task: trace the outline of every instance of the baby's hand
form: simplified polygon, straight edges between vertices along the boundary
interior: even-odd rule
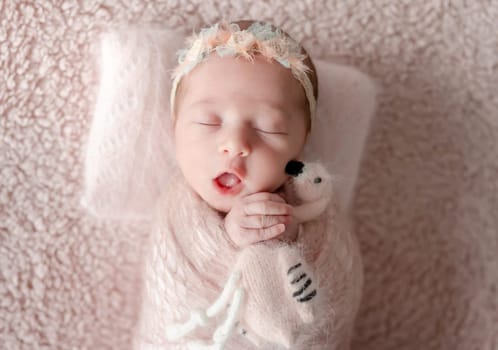
[[[225,218],[225,228],[230,239],[237,247],[241,248],[257,242],[269,240],[281,235],[286,229],[287,225],[291,223],[292,219],[292,208],[282,197],[277,194],[265,192],[259,192],[241,198],[237,200],[230,211]]]

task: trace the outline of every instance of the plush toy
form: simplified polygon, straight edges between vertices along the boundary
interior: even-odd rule
[[[288,202],[294,206],[293,215],[297,222],[301,223],[312,220],[319,216],[325,209],[331,198],[332,194],[332,178],[323,165],[319,163],[304,163],[297,161],[290,161],[287,165],[285,170],[287,174],[293,176],[284,189]]]
[[[209,344],[198,341],[190,341],[189,349],[222,349],[232,333],[236,330],[255,344],[274,343],[289,348],[293,346],[302,327],[313,322],[319,303],[320,291],[310,268],[305,260],[300,246],[275,240],[247,246],[240,252],[233,270],[219,298],[206,310],[196,310],[191,312],[190,320],[183,324],[172,325],[167,330],[167,336],[170,341],[176,341],[186,336],[197,328],[206,326],[217,320],[222,312],[226,311],[226,318],[217,328],[212,337],[213,343]],[[293,177],[284,185],[284,195],[289,203],[294,206],[294,216],[299,224],[315,219],[324,211],[332,196],[332,177],[320,163],[306,163],[291,161],[286,168],[286,172]]]

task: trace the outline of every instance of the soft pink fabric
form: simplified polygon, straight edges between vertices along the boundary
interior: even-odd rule
[[[235,251],[224,237],[223,219],[188,188],[179,172],[164,184],[166,190],[159,200],[152,228],[152,232],[144,251],[143,288],[141,315],[136,342],[138,350],[142,345],[150,343],[164,349],[171,348],[166,340],[166,327],[174,322],[187,321],[191,310],[198,308],[206,309],[219,295],[235,259]],[[208,328],[205,332],[197,333],[207,338],[214,331]]]
[[[243,317],[242,327],[248,332],[269,342],[289,348],[295,348],[300,333],[304,337],[309,330],[308,325],[317,329],[321,326],[315,316],[317,298],[306,303],[299,303],[292,296],[293,291],[289,279],[288,270],[298,264],[302,264],[299,271],[306,274],[308,278],[312,278],[314,282],[307,291],[315,290],[316,282],[311,269],[307,268],[306,261],[298,244],[288,244],[277,242],[265,242],[245,248],[239,255],[235,269],[242,272],[243,285],[247,294]],[[327,291],[317,287],[319,295]]]
[[[362,283],[361,258],[356,240],[345,220],[332,204],[320,217],[303,225],[297,242],[293,244],[277,243],[258,244],[240,251],[234,250],[228,242],[223,227],[223,219],[187,187],[180,174],[175,174],[170,182],[165,184],[166,190],[159,201],[151,239],[145,250],[143,305],[135,342],[137,349],[183,349],[185,342],[194,339],[201,339],[209,342],[215,327],[208,327],[195,332],[184,340],[173,343],[166,340],[166,327],[174,323],[187,321],[193,309],[207,309],[218,297],[231,271],[240,271],[247,297],[240,320],[241,326],[263,340],[262,347],[256,347],[241,335],[236,333],[230,338],[227,349],[278,349],[282,346],[294,349],[347,349],[353,329],[353,322],[359,307]],[[297,303],[292,296],[287,274],[288,269],[301,261],[317,289],[317,296],[308,303]]]

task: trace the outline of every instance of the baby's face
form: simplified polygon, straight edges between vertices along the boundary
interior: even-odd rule
[[[222,58],[213,55],[184,78],[177,99],[176,119],[174,128],[176,157],[183,174],[190,185],[212,208],[224,213],[229,212],[236,198],[258,192],[274,192],[286,181],[285,166],[289,160],[296,159],[300,156],[306,137],[308,107],[302,86],[292,75],[290,71],[279,64],[256,58],[252,63],[245,59],[229,57]]]

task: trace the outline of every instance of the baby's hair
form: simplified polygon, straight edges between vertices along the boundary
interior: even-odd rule
[[[318,96],[318,80],[315,66],[311,58],[308,54],[306,50],[300,45],[301,54],[305,56],[302,62],[307,67],[306,74],[312,86],[312,91],[315,102]],[[182,97],[185,92],[185,87],[183,83],[184,79],[180,79],[177,86],[173,101],[172,102],[174,106],[173,111],[172,109],[174,123],[176,121],[176,117],[178,105],[177,101],[181,100]],[[256,23],[261,23],[260,21],[248,20],[238,20],[240,21],[229,22],[230,25],[234,24],[239,26],[240,30],[246,30]],[[290,35],[281,29],[273,25],[270,26],[274,29],[272,30],[277,30],[284,36],[289,39],[294,40]],[[311,113],[308,113],[307,124],[307,130],[309,131],[311,127],[311,120],[312,116]],[[309,98],[306,99],[308,107],[310,107],[310,102]]]

